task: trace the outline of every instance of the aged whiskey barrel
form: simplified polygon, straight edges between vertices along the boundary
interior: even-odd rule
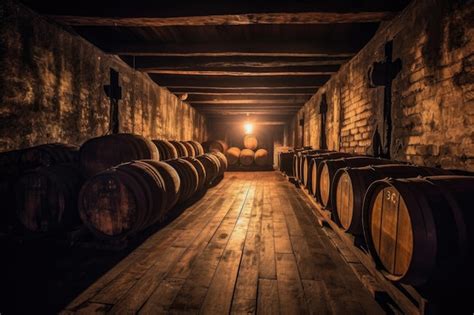
[[[304,186],[310,191],[312,185],[311,181],[312,175],[312,171],[314,164],[313,159],[317,158],[321,158],[323,159],[330,156],[335,158],[336,157],[342,157],[353,156],[349,153],[340,152],[326,151],[321,151],[321,152],[309,154],[301,156],[301,181]],[[318,161],[320,160],[315,160]]]
[[[178,204],[182,204],[192,197],[197,191],[199,182],[198,173],[196,169],[192,163],[181,158],[165,161],[170,165],[176,170],[180,178],[181,183],[180,196],[178,200]]]
[[[174,168],[167,163],[163,161],[149,160],[141,160],[135,162],[140,163],[145,163],[153,167],[155,171],[159,173],[163,179],[165,194],[166,192],[166,202],[165,213],[168,213],[176,204],[180,196],[181,180],[178,174]]]
[[[258,141],[255,135],[254,135],[248,134],[250,135],[245,135],[243,141],[244,148],[252,150],[255,150],[258,146]]]
[[[184,146],[186,150],[187,154],[186,156],[193,157],[197,156],[193,145],[186,141],[180,141]]]
[[[166,214],[167,203],[164,179],[152,166],[142,162],[128,162],[104,171],[89,179],[83,186],[79,195],[79,214],[84,224],[96,235],[102,238],[121,239],[129,235],[134,235],[164,218]]]
[[[317,170],[321,162],[328,159],[334,159],[353,156],[352,154],[343,152],[325,152],[309,158],[309,164],[307,172],[308,179],[307,180],[307,188],[314,197],[316,195],[317,185]]]
[[[315,149],[316,150],[310,149],[312,150],[306,150],[298,152],[297,153],[295,159],[295,176],[298,181],[302,182],[303,176],[303,158],[308,155],[320,154],[328,152],[327,150],[323,150]]]
[[[249,149],[243,149],[241,152],[239,160],[241,165],[248,166],[252,165],[254,161],[254,151],[253,151]]]
[[[78,146],[60,143],[52,143],[50,144],[45,144],[28,148],[21,151],[20,158],[21,167],[24,169],[29,169],[41,166],[49,166],[57,164],[66,163],[77,163],[78,157],[79,148]]]
[[[317,170],[316,194],[315,196],[317,201],[325,208],[330,210],[332,208],[330,195],[332,195],[332,180],[337,170],[346,167],[358,167],[371,165],[392,164],[396,164],[397,162],[389,160],[377,158],[360,156],[362,157],[351,157],[335,159],[331,159],[322,161]]]
[[[178,158],[184,157],[188,156],[188,151],[185,146],[184,144],[179,141],[174,140],[170,140],[172,141],[169,141],[175,148],[178,154]]]
[[[227,170],[228,166],[228,162],[226,157],[223,153],[216,151],[212,152],[211,154],[214,156],[219,160],[220,164],[219,175],[223,175],[226,170]]]
[[[206,171],[204,165],[199,160],[194,157],[186,157],[184,159],[192,164],[195,168],[197,172],[198,176],[197,192],[198,192],[202,191],[205,187],[206,183]]]
[[[446,175],[450,174],[449,170],[402,164],[395,164],[393,165],[381,165],[352,168],[344,168],[340,169],[335,173],[333,181],[332,207],[335,221],[347,232],[357,235],[362,234],[362,207],[365,194],[370,184],[377,180],[388,178],[405,178],[421,176]]]
[[[206,173],[206,177],[205,184],[206,187],[209,187],[218,176],[219,173],[220,163],[214,156],[214,158],[209,155],[211,154],[206,154],[196,157],[203,165],[205,169]]]
[[[153,142],[139,135],[127,134],[114,134],[90,139],[83,144],[80,149],[80,165],[83,176],[90,177],[106,169],[128,161],[144,159],[148,159],[159,160],[160,156],[157,148]]]
[[[79,223],[79,218],[77,210],[77,197],[81,182],[80,172],[76,165],[53,165],[53,166],[37,168],[23,173],[17,181],[15,186],[16,198],[16,212],[19,222],[27,229],[34,232],[47,232],[67,229]]]
[[[198,142],[193,140],[189,140],[191,141],[186,141],[193,146],[195,154],[195,156],[201,155],[205,153],[204,150],[203,146]]]
[[[403,179],[387,179],[375,181],[368,189],[363,208],[363,218],[364,234],[369,250],[377,265],[388,279],[412,285],[420,285],[438,282],[445,285],[454,280],[461,280],[472,273],[474,234],[474,215],[472,203],[474,192],[474,177],[462,176],[436,176],[432,177]]]
[[[165,160],[174,159],[178,158],[178,153],[175,147],[169,141],[165,140],[152,140],[152,141],[156,146],[159,152],[160,160]]]
[[[230,165],[235,165],[238,163],[241,151],[240,148],[236,147],[230,147],[225,154],[227,158],[229,166]]]
[[[268,164],[268,151],[264,149],[258,149],[255,153],[255,164],[259,166],[264,166]]]
[[[218,151],[222,153],[224,153],[226,152],[228,147],[227,143],[221,140],[214,140],[216,141],[212,141],[209,146],[209,152]]]

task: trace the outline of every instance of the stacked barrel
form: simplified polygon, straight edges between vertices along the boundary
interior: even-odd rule
[[[261,148],[257,149],[258,147],[258,141],[255,135],[245,135],[243,139],[243,149],[234,146],[229,148],[221,141],[212,141],[206,144],[209,151],[218,151],[225,154],[229,166],[237,166],[250,167],[255,165],[258,166],[265,166],[269,164],[269,159],[268,150]]]
[[[374,261],[388,279],[412,285],[423,285],[435,283],[448,283],[465,275],[474,274],[469,270],[474,260],[474,215],[472,204],[474,193],[474,177],[455,175],[449,170],[412,165],[391,160],[348,154],[350,153],[300,149],[292,151],[293,165],[291,172],[300,186],[306,188],[321,208],[330,212],[332,220],[344,231],[364,239],[367,247]]]
[[[89,179],[82,187],[79,198],[79,212],[82,220],[89,229],[99,236],[105,238],[122,238],[137,234],[152,225],[165,219],[175,206],[185,206],[206,189],[216,183],[218,179],[222,177],[227,167],[225,157],[221,152],[205,153],[201,144],[195,141],[159,140],[147,141],[147,146],[141,146],[152,149],[139,157],[123,159],[116,165],[110,168],[106,168]],[[87,144],[81,150],[88,151]]]
[[[37,232],[64,231],[80,224],[81,220],[98,237],[109,239],[120,239],[137,234],[155,223],[163,221],[176,206],[186,206],[209,187],[216,184],[222,178],[227,167],[226,156],[221,152],[205,153],[201,143],[193,141],[150,140],[142,136],[131,134],[114,134],[90,139],[80,147],[61,144],[49,144],[0,154],[0,192],[2,199],[11,211],[2,211],[9,221],[16,220],[25,230]]]
[[[79,147],[60,143],[51,143],[14,151],[0,153],[0,197],[2,201],[2,208],[0,221],[2,229],[9,229],[13,226],[18,225],[35,232],[45,232],[69,227],[78,223],[78,217],[76,209],[77,195],[82,179],[77,164]]]

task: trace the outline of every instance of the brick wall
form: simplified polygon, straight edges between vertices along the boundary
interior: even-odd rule
[[[204,117],[167,90],[158,86],[145,74],[135,71],[123,62],[118,57],[107,55],[71,31],[62,28],[22,6],[4,0],[0,6],[0,151],[25,147],[48,142],[62,142],[80,144],[89,138],[107,133],[109,126],[110,102],[102,87],[110,83],[109,69],[112,68],[119,72],[123,98],[119,104],[120,131],[137,133],[152,138],[165,138],[185,140],[193,139],[201,141],[206,137],[206,123]]]
[[[382,25],[372,40],[325,85],[312,98],[298,113],[297,118],[305,116],[305,145],[319,146],[320,120],[319,108],[322,94],[326,93],[329,108],[327,116],[327,142],[330,149],[361,153],[369,153],[375,128],[381,121],[384,87],[370,88],[367,72],[373,62],[380,62],[384,60],[384,43],[393,39],[393,59],[400,58],[402,62],[402,70],[393,81],[392,98],[392,111],[393,129],[391,145],[392,159],[405,160],[424,165],[474,170],[474,1],[448,0],[414,0],[397,18]]]

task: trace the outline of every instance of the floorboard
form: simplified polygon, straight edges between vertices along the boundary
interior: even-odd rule
[[[64,314],[78,313],[163,314],[171,313],[190,314],[198,313],[209,314],[382,314],[382,310],[361,283],[321,227],[316,224],[309,205],[295,187],[276,172],[229,172],[221,183],[210,189],[204,197],[186,209],[171,223],[151,236],[147,240],[76,298],[63,310]]]

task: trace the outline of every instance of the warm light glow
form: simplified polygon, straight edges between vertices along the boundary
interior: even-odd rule
[[[247,122],[244,125],[245,134],[252,134],[253,130],[253,125],[251,123]]]

